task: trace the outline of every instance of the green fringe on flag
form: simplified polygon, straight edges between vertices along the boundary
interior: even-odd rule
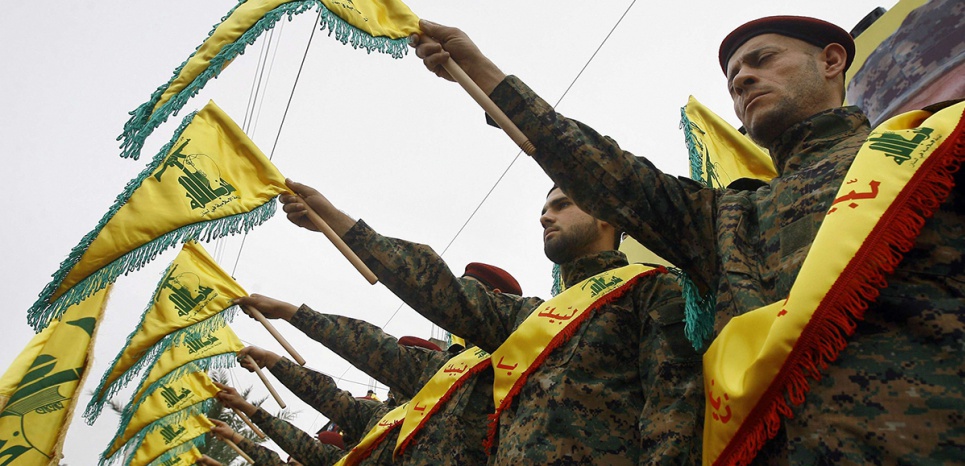
[[[178,456],[194,447],[200,448],[205,445],[207,434],[197,437],[169,450],[151,462],[146,466],[168,466],[164,463]]]
[[[146,398],[161,386],[169,383],[190,373],[197,372],[206,372],[217,369],[227,369],[236,366],[236,352],[229,352],[196,360],[183,365],[163,376],[154,382],[147,386],[141,398],[136,400],[134,398],[140,390],[140,386],[136,389],[121,415],[120,425],[126,426]]]
[[[155,107],[165,92],[201,46],[197,47],[190,57],[175,70],[171,79],[156,89],[149,100],[130,113],[131,117],[124,125],[124,130],[116,139],[121,142],[121,157],[137,159],[146,139],[155,129],[172,115],[176,115],[189,99],[196,95],[210,79],[216,78],[225,67],[236,57],[243,54],[246,48],[257,40],[261,34],[270,29],[286,14],[290,22],[293,16],[316,7],[319,9],[319,26],[321,30],[328,29],[329,33],[342,43],[365,49],[369,53],[375,51],[388,54],[395,58],[402,58],[408,51],[407,38],[393,39],[385,37],[374,37],[350,24],[328,9],[319,0],[296,0],[282,5],[270,11],[235,41],[222,47],[218,54],[209,61],[209,66],[180,92],[155,111]],[[228,19],[238,6],[246,2],[242,0],[214,26],[202,45],[213,35],[218,25]]]
[[[51,321],[57,319],[71,306],[82,301],[115,281],[117,277],[140,269],[164,250],[190,240],[208,241],[231,234],[245,233],[269,219],[275,214],[277,203],[271,200],[249,212],[185,226],[169,232],[125,254],[82,280],[52,302],[48,302],[60,285],[104,227],[142,184],[163,162],[173,146],[197,112],[192,112],[182,122],[172,139],[158,153],[151,162],[139,175],[129,182],[93,230],[83,237],[78,245],[73,248],[66,259],[61,264],[59,270],[52,275],[52,279],[41,292],[37,300],[27,311],[27,322],[37,333],[47,327]]]
[[[563,285],[562,280],[561,269],[558,264],[554,264],[552,271],[552,279],[551,296],[556,296],[563,291]]]
[[[350,44],[356,49],[363,48],[369,53],[376,51],[390,55],[394,58],[401,58],[408,53],[408,38],[392,39],[385,37],[374,37],[350,24],[337,15],[326,8],[320,1],[320,29],[324,30],[328,28],[330,36],[334,33],[336,39],[343,44]]]
[[[685,305],[685,335],[697,351],[701,350],[707,341],[711,338],[714,329],[715,317],[716,295],[710,290],[706,295],[701,296],[696,285],[688,275],[678,268],[668,268],[671,272],[677,276],[677,280],[681,287]]]
[[[173,345],[179,345],[186,339],[199,338],[232,322],[240,308],[236,304],[202,321],[170,333],[145,352],[139,360],[120,376],[109,386],[105,387],[106,380],[128,346],[143,324],[145,316],[152,306],[149,302],[148,308],[144,313],[141,320],[129,336],[123,348],[108,367],[94,391],[94,395],[85,410],[83,417],[88,425],[92,425],[100,414],[108,401],[140,374],[144,368],[153,366],[162,353]],[[158,287],[163,285],[164,277]]]
[[[163,417],[147,425],[119,448],[113,455],[108,456],[115,441],[122,435],[127,426],[127,422],[121,422],[115,435],[110,441],[107,448],[100,455],[99,466],[107,466],[114,463],[118,460],[133,454],[140,446],[146,436],[161,428],[166,424],[179,423],[192,416],[209,412],[214,403],[214,399],[210,398],[188,406],[181,410]],[[189,440],[188,444],[194,445]]]
[[[236,5],[216,24],[212,28],[207,37],[183,63],[175,70],[171,79],[156,89],[148,101],[129,113],[132,117],[124,124],[124,130],[116,139],[121,142],[121,157],[126,158],[138,159],[145,140],[155,129],[172,115],[176,115],[189,99],[196,95],[210,79],[216,78],[225,67],[236,57],[243,54],[247,46],[255,42],[261,34],[270,29],[286,14],[290,22],[293,16],[321,4],[316,0],[297,0],[282,5],[270,11],[235,41],[222,47],[219,53],[210,60],[208,67],[180,92],[155,111],[154,108],[160,100],[164,92],[180,74],[183,68],[203,44],[212,36],[219,25],[230,17],[233,12],[247,0],[242,0]]]

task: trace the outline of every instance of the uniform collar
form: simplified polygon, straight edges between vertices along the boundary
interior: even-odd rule
[[[803,166],[808,165],[826,153],[828,149],[845,139],[852,137],[856,132],[869,129],[870,125],[866,116],[858,107],[848,106],[831,109],[820,113],[792,126],[781,135],[771,148],[770,154],[780,176],[792,173]]]
[[[573,285],[581,282],[586,279],[603,272],[612,269],[625,266],[629,264],[627,258],[622,252],[615,250],[611,250],[585,256],[561,265],[560,267],[563,283],[567,286]]]

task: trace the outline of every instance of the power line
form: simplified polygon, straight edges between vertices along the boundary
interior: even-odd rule
[[[520,150],[501,174],[493,185],[488,191],[440,254],[440,258],[444,255],[468,225],[502,180],[519,158],[523,152]],[[598,53],[606,43],[634,5],[637,0],[632,0],[626,9],[610,30],[606,36],[565,90],[557,101],[553,106],[554,110],[556,108],[588,67]],[[400,305],[383,326],[383,329],[394,318],[401,309],[403,305]]]

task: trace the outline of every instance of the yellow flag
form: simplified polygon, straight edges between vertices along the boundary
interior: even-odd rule
[[[192,241],[184,244],[181,252],[166,270],[140,322],[128,338],[127,343],[104,374],[84,415],[90,424],[98,416],[104,404],[116,393],[141,372],[147,362],[153,360],[165,347],[156,344],[166,336],[175,332],[171,342],[179,342],[191,333],[204,332],[224,325],[232,319],[237,310],[232,304],[232,299],[247,296],[247,292],[225,272],[221,269],[199,243]],[[203,321],[205,325],[194,325]]]
[[[264,32],[274,27],[278,20],[287,15],[290,20],[293,16],[315,7],[319,9],[319,21],[322,29],[328,28],[343,45],[350,43],[353,47],[386,53],[398,59],[407,53],[407,36],[419,32],[418,19],[405,4],[396,0],[247,0],[239,3],[212,30],[208,37],[175,72],[172,79],[155,90],[149,100],[133,111],[120,136],[123,157],[137,159],[146,137],[170,116],[176,112],[211,79],[215,77]]]
[[[113,281],[118,276],[141,267],[166,248],[188,240],[214,238],[247,231],[271,217],[276,209],[275,196],[288,191],[283,177],[267,158],[229,117],[210,101],[202,110],[185,118],[180,129],[143,172],[128,185],[95,229],[83,238],[73,250],[28,312],[28,322],[38,331],[60,315],[67,306],[80,301]]]
[[[149,466],[187,466],[196,464],[203,455],[193,443],[185,443],[164,453],[149,463]]]
[[[205,371],[195,370],[169,382],[160,385],[152,392],[147,395],[130,417],[123,416],[118,427],[118,430],[107,449],[102,453],[101,458],[110,458],[126,445],[132,447],[143,441],[143,436],[151,429],[144,429],[158,421],[172,422],[196,414],[205,414],[210,410],[215,396],[219,391]]]
[[[692,178],[714,188],[724,188],[737,179],[746,178],[768,181],[777,176],[773,163],[769,155],[721,118],[691,96],[686,106],[681,109],[681,124],[690,156]]]
[[[155,392],[158,388],[175,380],[187,373],[202,370],[218,369],[232,367],[235,362],[235,353],[245,347],[227,324],[205,332],[201,332],[178,343],[170,342],[167,337],[159,343],[167,348],[151,363],[151,370],[141,382],[131,400],[125,407],[122,417],[130,419],[146,399],[146,395]],[[162,417],[162,413],[157,413],[156,419]],[[201,323],[194,325],[205,325]]]
[[[35,337],[0,380],[0,460],[6,465],[57,465],[61,456],[62,445],[76,402],[77,389],[82,386],[89,365],[93,339],[109,295],[109,286],[83,302],[68,309],[62,320],[54,323]]]
[[[145,466],[162,457],[166,452],[183,445],[189,445],[196,447],[203,444],[204,434],[208,433],[214,425],[204,414],[195,414],[179,420],[173,420],[163,419],[148,427],[142,441],[137,446],[125,466]]]

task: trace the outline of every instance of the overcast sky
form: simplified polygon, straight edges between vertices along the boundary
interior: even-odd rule
[[[277,27],[267,48],[268,33],[148,139],[139,162],[120,158],[116,140],[130,111],[142,103],[200,43],[235,2],[228,0],[146,2],[112,0],[6,4],[0,22],[0,64],[0,152],[8,166],[0,235],[0,289],[6,299],[0,329],[0,370],[4,370],[32,336],[24,314],[69,252],[95,225],[127,182],[137,175],[169,138],[183,116],[212,99],[242,126],[248,115],[248,133],[267,155],[279,137],[272,160],[285,176],[315,186],[343,210],[386,234],[428,244],[441,253],[520,152],[506,135],[484,123],[483,113],[462,89],[427,72],[413,53],[401,60],[344,46],[322,32],[315,32],[281,135],[277,132],[317,15],[313,10]],[[678,125],[680,108],[691,94],[736,125],[716,56],[719,41],[734,27],[762,15],[787,14],[817,16],[849,29],[876,6],[891,7],[895,0],[750,1],[634,2],[411,0],[408,4],[419,17],[463,28],[506,73],[518,75],[545,98],[567,116],[581,120],[669,173],[687,175],[686,151]],[[239,236],[204,245],[249,293],[260,293],[327,312],[367,319],[394,335],[439,336],[443,333],[408,308],[397,299],[381,285],[369,286],[323,236],[297,229],[280,214],[243,239]],[[503,266],[521,282],[525,294],[549,297],[551,263],[543,256],[538,215],[550,182],[533,161],[521,155],[443,257],[457,274],[472,260]],[[162,272],[179,250],[173,247],[147,267],[118,280],[97,340],[94,365],[77,410],[81,413],[92,389],[137,322]],[[373,381],[286,323],[276,324],[315,369],[342,378],[340,385],[361,396]],[[65,442],[66,463],[92,464],[117,427],[117,417],[107,412],[90,428],[77,417]],[[284,352],[263,328],[241,315],[232,326],[244,342]],[[326,420],[276,383],[288,403],[300,411],[294,424],[314,433]],[[255,393],[268,396],[256,378],[237,368],[231,373],[236,385],[256,385]],[[565,92],[625,12],[626,16],[565,96]],[[248,109],[253,87],[259,89],[252,111]],[[268,66],[259,74],[259,58],[264,52]],[[265,404],[271,413],[278,409],[270,398]]]

